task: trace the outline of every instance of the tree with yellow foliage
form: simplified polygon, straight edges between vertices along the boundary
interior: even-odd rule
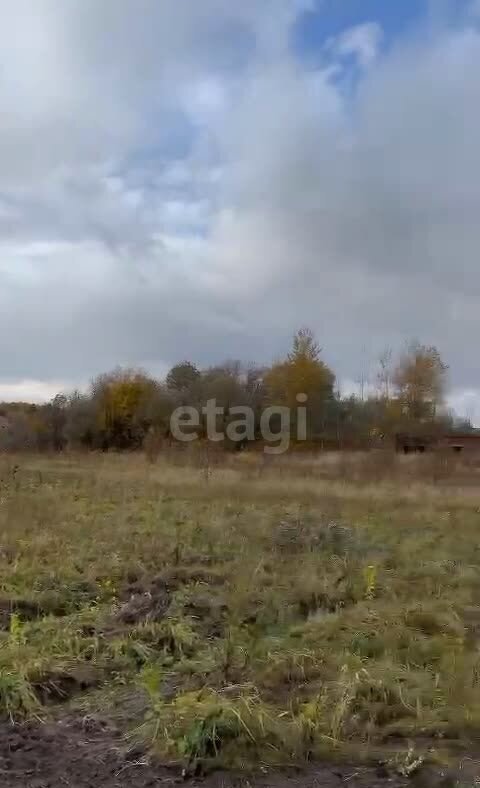
[[[436,347],[423,345],[417,342],[412,342],[401,357],[394,372],[393,380],[396,390],[397,397],[402,406],[404,415],[415,421],[425,421],[435,418],[438,406],[442,404],[444,399],[448,366],[444,363]]]
[[[132,448],[140,446],[152,420],[151,409],[151,404],[157,393],[158,383],[141,371],[118,369],[111,373],[97,378],[93,385],[93,399],[95,403],[97,425],[102,437],[101,443],[104,448],[112,447],[119,448]]]
[[[292,349],[286,360],[274,364],[265,376],[265,384],[269,401],[273,404],[286,406],[292,409],[293,416],[299,404],[298,395],[305,395],[307,399],[306,406],[310,431],[319,427],[323,407],[327,401],[333,397],[333,389],[335,377],[330,368],[320,359],[321,349],[315,339],[313,332],[308,328],[302,328],[294,335]]]

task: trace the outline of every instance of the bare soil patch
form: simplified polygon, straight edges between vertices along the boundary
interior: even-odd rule
[[[77,788],[116,788],[120,786],[150,786],[173,783],[174,779],[165,769],[151,767],[140,757],[133,753],[128,756],[117,734],[100,723],[87,719],[83,721],[51,724],[32,723],[13,726],[7,722],[0,726],[0,783],[7,788],[63,788],[68,785]]]
[[[167,786],[181,783],[208,788],[317,788],[339,788],[347,785],[352,788],[450,788],[474,784],[463,780],[474,779],[471,765],[464,774],[445,773],[434,769],[425,769],[411,779],[398,776],[381,767],[345,765],[317,765],[304,770],[266,771],[257,775],[244,775],[219,772],[187,780],[183,779],[181,773],[149,758],[140,750],[129,750],[117,731],[97,718],[86,717],[82,719],[69,719],[54,723],[31,722],[21,725],[13,725],[6,721],[0,723],[0,783],[5,788],[99,788],[117,788]]]

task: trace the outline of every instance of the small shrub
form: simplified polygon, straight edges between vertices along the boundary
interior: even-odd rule
[[[22,674],[0,669],[0,713],[8,715],[9,719],[14,722],[27,717],[35,715],[39,711],[40,705],[31,685]]]

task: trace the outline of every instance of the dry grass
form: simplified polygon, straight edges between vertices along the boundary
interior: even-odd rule
[[[439,458],[395,458],[364,455],[288,458],[271,462],[258,455],[194,457],[174,454],[154,464],[134,455],[5,459],[0,474],[0,709],[11,717],[57,715],[69,708],[108,714],[127,732],[188,767],[200,760],[231,763],[291,761],[320,756],[327,748],[376,748],[401,737],[427,741],[426,749],[453,738],[467,744],[480,733],[480,540],[480,487],[475,486],[477,468],[450,464],[439,473]]]

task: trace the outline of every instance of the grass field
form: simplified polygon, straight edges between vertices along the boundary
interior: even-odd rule
[[[415,773],[423,760],[440,761],[477,750],[480,727],[480,491],[473,468],[448,472],[429,457],[405,462],[386,457],[326,460],[304,458],[265,462],[261,456],[244,455],[192,463],[176,458],[149,463],[141,456],[107,456],[54,458],[24,457],[3,459],[0,474],[0,710],[10,721],[62,719],[65,715],[110,720],[132,743],[191,773],[205,766],[242,767],[305,762],[325,758],[380,757],[402,776]]]

